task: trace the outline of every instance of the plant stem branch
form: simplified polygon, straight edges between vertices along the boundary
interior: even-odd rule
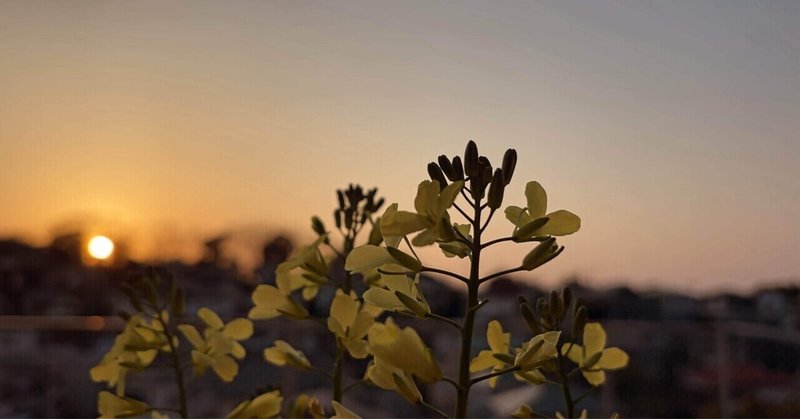
[[[428,317],[441,321],[450,325],[460,332],[462,330],[461,325],[460,325],[456,322],[446,317],[430,312],[429,314],[428,312]]]
[[[509,236],[510,237],[506,237],[492,240],[482,245],[483,248],[485,248],[495,244],[507,241],[513,241],[513,237]]]
[[[461,209],[461,207],[454,203],[453,205],[461,214],[467,221],[473,224],[475,224],[474,223],[473,219],[466,214],[466,212]]]
[[[492,274],[479,280],[479,284],[481,284],[492,279],[503,276],[509,274],[525,270],[522,266],[510,269],[509,269]]]
[[[160,311],[158,311],[157,316],[158,322],[162,325],[164,334],[170,349],[170,356],[173,370],[174,370],[179,399],[179,413],[181,417],[185,419],[188,418],[188,411],[186,391],[184,379],[184,371],[181,365],[180,358],[171,332],[168,323]]]
[[[470,385],[473,385],[485,380],[498,376],[512,372],[520,370],[520,366],[513,366],[507,368],[474,378],[471,380]]]
[[[431,272],[449,276],[457,279],[464,283],[469,284],[470,280],[464,276],[447,271],[431,267],[423,266],[420,272]]]

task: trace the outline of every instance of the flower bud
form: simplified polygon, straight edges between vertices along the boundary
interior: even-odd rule
[[[436,163],[432,162],[428,164],[427,168],[429,176],[433,181],[437,181],[439,185],[440,190],[444,189],[447,185],[447,181],[440,167]]]
[[[502,172],[504,179],[504,184],[507,185],[509,184],[512,178],[515,168],[517,160],[517,152],[513,149],[508,149],[505,153],[503,159],[502,166]]]
[[[402,293],[399,291],[395,291],[395,295],[400,301],[404,305],[415,315],[421,318],[427,316],[429,312],[427,308],[414,299],[407,295]]]
[[[561,295],[561,299],[563,303],[565,313],[570,306],[572,301],[572,293],[570,288],[569,287],[565,287],[562,291]]]
[[[460,156],[455,156],[452,161],[452,162],[454,173],[455,178],[453,180],[455,181],[460,180],[464,180],[464,169],[462,165],[462,161]]]
[[[466,147],[464,159],[464,171],[467,176],[472,177],[479,175],[479,165],[479,156],[477,146],[474,141],[469,141]]]
[[[386,249],[391,256],[402,266],[414,272],[419,272],[422,268],[421,262],[414,257],[396,248],[392,247],[387,247]]]
[[[500,169],[496,169],[493,178],[491,182],[489,191],[488,196],[488,204],[489,208],[497,210],[501,206],[503,198],[505,185],[502,172]]]
[[[549,220],[549,217],[540,217],[526,224],[515,231],[512,235],[513,239],[518,242],[526,240],[534,236],[536,232],[545,225],[546,225]]]
[[[456,177],[456,173],[454,168],[449,158],[445,155],[440,155],[438,158],[438,163],[441,168],[442,172],[452,181],[461,180]]]
[[[588,312],[586,306],[581,305],[578,309],[575,315],[573,320],[572,331],[573,338],[583,335],[583,331],[587,320]]]
[[[527,324],[533,335],[538,335],[544,332],[536,319],[536,318],[530,306],[527,301],[523,296],[518,296],[520,311]]]
[[[312,216],[312,228],[317,234],[321,236],[327,233],[324,224],[320,218],[316,216]]]

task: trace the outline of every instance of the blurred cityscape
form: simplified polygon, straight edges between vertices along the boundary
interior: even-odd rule
[[[594,417],[608,417],[617,410],[624,417],[800,417],[800,297],[798,286],[764,289],[747,296],[723,294],[701,298],[662,292],[639,293],[626,288],[590,289],[573,280],[568,285],[589,307],[590,319],[602,321],[609,335],[609,345],[621,347],[631,355],[630,367],[609,375],[608,384],[589,394],[578,407],[587,408]],[[114,313],[129,306],[119,287],[129,274],[143,267],[120,256],[108,263],[86,263],[83,237],[78,233],[59,237],[46,247],[35,247],[19,241],[0,239],[0,417],[96,417],[96,394],[104,386],[91,382],[88,372],[109,348],[123,323]],[[248,354],[234,383],[225,386],[212,373],[189,381],[192,416],[221,417],[243,399],[278,385],[289,399],[302,392],[327,400],[326,382],[317,375],[272,367],[263,360],[262,351],[280,337],[304,352],[314,364],[326,368],[334,355],[329,333],[313,321],[256,321],[256,334],[245,344]],[[251,306],[250,293],[259,282],[273,283],[275,267],[293,252],[292,240],[277,236],[263,245],[263,262],[254,273],[243,275],[221,250],[221,238],[207,241],[205,256],[195,264],[176,262],[162,264],[187,291],[187,313],[191,315],[200,307],[211,307],[226,320],[245,316]],[[518,294],[533,300],[547,292],[508,277],[495,280],[484,291],[492,302],[479,315],[474,353],[486,347],[484,328],[490,319],[499,319],[517,344],[530,335],[516,308]],[[503,417],[525,402],[546,413],[561,407],[561,395],[546,386],[528,386],[506,377],[492,390],[482,385],[475,389],[474,416]],[[398,394],[360,385],[347,395],[347,406],[364,417],[399,416],[428,417],[431,413],[406,403]],[[129,379],[128,394],[157,406],[174,405],[175,390],[166,368],[151,368]],[[432,347],[446,374],[455,371],[456,333],[436,322],[414,322],[424,340]],[[460,293],[434,280],[423,280],[423,290],[434,312],[456,318],[463,311]],[[421,386],[429,403],[450,409],[454,391],[446,384]],[[346,374],[356,381],[364,371],[364,363],[350,362]],[[320,301],[332,298],[323,292]],[[590,389],[585,384],[578,394]]]

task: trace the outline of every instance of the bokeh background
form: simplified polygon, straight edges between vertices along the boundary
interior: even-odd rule
[[[110,345],[116,323],[109,316],[124,305],[116,289],[131,267],[152,263],[171,268],[194,293],[195,307],[208,304],[230,318],[247,312],[249,289],[269,278],[274,262],[313,237],[308,227],[311,214],[329,218],[335,203],[334,190],[353,182],[378,187],[387,200],[410,208],[418,182],[426,178],[425,166],[440,154],[459,155],[470,138],[497,163],[506,147],[518,150],[519,163],[507,202],[522,204],[525,180],[538,180],[548,189],[551,209],[566,208],[582,216],[582,231],[564,239],[565,254],[533,275],[507,278],[505,293],[536,293],[568,283],[584,291],[594,318],[609,320],[609,335],[634,355],[632,366],[608,392],[590,402],[604,414],[616,409],[630,416],[800,416],[795,395],[799,389],[800,176],[800,5],[797,1],[397,2],[105,2],[13,1],[0,1],[0,335],[1,416],[93,416],[96,390],[86,371]],[[255,357],[231,394],[214,399],[205,412],[211,416],[276,373]],[[107,235],[116,245],[113,257],[102,264],[85,254],[89,237]],[[486,272],[516,264],[527,250],[513,248],[494,254]],[[263,340],[251,342],[254,353],[285,332],[264,325]],[[464,266],[429,251],[423,255],[452,270]],[[510,225],[498,218],[488,234],[506,235]],[[212,394],[221,387],[206,379],[197,385]],[[449,298],[451,284],[430,282]],[[313,388],[311,381],[285,385]],[[502,409],[475,413],[500,416]]]

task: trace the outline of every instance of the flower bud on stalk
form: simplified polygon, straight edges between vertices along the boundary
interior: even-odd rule
[[[512,178],[516,164],[517,160],[517,152],[513,149],[508,149],[505,153],[503,159],[502,166],[502,172],[504,176],[504,184],[507,185],[509,184]]]
[[[435,162],[430,162],[427,167],[428,173],[431,179],[438,182],[440,190],[444,189],[448,183],[442,171],[439,166]]]
[[[488,197],[488,204],[489,208],[496,210],[501,206],[503,198],[505,185],[504,181],[504,177],[501,169],[496,169],[493,176],[490,186]]]

